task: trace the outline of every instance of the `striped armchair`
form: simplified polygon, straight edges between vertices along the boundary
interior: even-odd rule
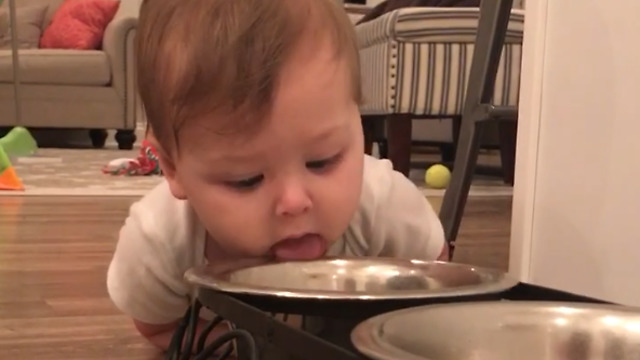
[[[462,115],[480,13],[478,8],[403,8],[388,13],[377,19],[356,26],[360,49],[364,103],[361,109],[367,145],[365,151],[369,152],[376,137],[385,136],[388,148],[381,150],[393,163],[397,170],[408,175],[410,168],[412,125],[413,119],[441,119],[450,118],[459,121]],[[513,9],[511,13],[507,34],[498,70],[493,100],[494,105],[515,106],[518,100],[524,19],[524,11]],[[354,20],[358,15],[351,15]]]

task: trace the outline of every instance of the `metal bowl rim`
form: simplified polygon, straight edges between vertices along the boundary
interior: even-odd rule
[[[404,360],[428,360],[424,358],[416,356],[390,344],[381,344],[375,334],[377,328],[384,324],[389,319],[409,313],[418,313],[424,311],[432,312],[445,308],[454,309],[460,307],[478,307],[483,308],[496,306],[503,307],[526,308],[538,308],[567,307],[584,310],[610,311],[620,314],[626,313],[640,315],[640,308],[620,305],[616,304],[554,301],[512,301],[499,300],[493,301],[445,303],[415,306],[391,311],[373,316],[357,324],[350,333],[351,344],[361,353],[375,360],[395,360],[400,358]]]
[[[187,281],[194,285],[226,293],[259,296],[275,297],[289,299],[310,299],[363,301],[453,298],[457,297],[486,295],[498,293],[508,290],[516,286],[520,282],[502,271],[452,262],[402,259],[379,257],[329,257],[321,259],[308,261],[273,262],[254,266],[248,266],[216,274],[210,274],[206,265],[188,269],[184,276]],[[354,293],[323,290],[300,290],[285,288],[277,288],[248,284],[244,284],[226,281],[223,277],[231,273],[253,268],[294,263],[330,262],[341,260],[352,262],[364,261],[390,265],[401,265],[405,267],[414,266],[418,269],[425,266],[436,264],[448,267],[465,269],[468,271],[496,278],[494,281],[454,288],[444,288],[436,291],[430,290],[403,291],[402,293]]]

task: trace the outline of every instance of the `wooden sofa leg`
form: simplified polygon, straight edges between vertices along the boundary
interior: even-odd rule
[[[97,149],[104,148],[108,134],[107,130],[103,129],[91,129],[90,131],[89,129],[89,134],[91,141],[93,147]]]
[[[122,150],[129,150],[133,149],[133,146],[136,140],[136,136],[134,130],[118,130],[116,133],[115,138],[118,144],[118,148]]]
[[[394,169],[408,177],[411,165],[412,124],[413,116],[404,114],[395,114],[387,116],[386,122],[387,130],[387,136],[388,156],[394,167]]]

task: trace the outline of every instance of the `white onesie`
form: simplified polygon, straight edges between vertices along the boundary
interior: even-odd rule
[[[190,268],[204,263],[205,230],[186,201],[176,199],[171,195],[167,182],[163,182],[131,207],[129,215],[120,233],[117,246],[108,270],[107,281],[108,292],[112,300],[119,309],[136,320],[152,324],[165,324],[178,320],[189,306],[188,296],[193,290],[183,279],[184,273]],[[424,196],[411,181],[399,172],[394,171],[389,161],[365,156],[362,192],[359,207],[344,234],[329,250],[329,255],[372,256],[433,260],[439,256],[444,246],[444,236],[441,224],[435,212]]]

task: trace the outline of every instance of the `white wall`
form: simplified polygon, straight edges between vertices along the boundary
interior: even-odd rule
[[[510,271],[525,281],[632,305],[640,305],[640,159],[640,47],[639,43],[640,25],[636,15],[640,13],[640,0],[619,0],[615,2],[596,0],[537,0],[528,2],[520,116]]]

